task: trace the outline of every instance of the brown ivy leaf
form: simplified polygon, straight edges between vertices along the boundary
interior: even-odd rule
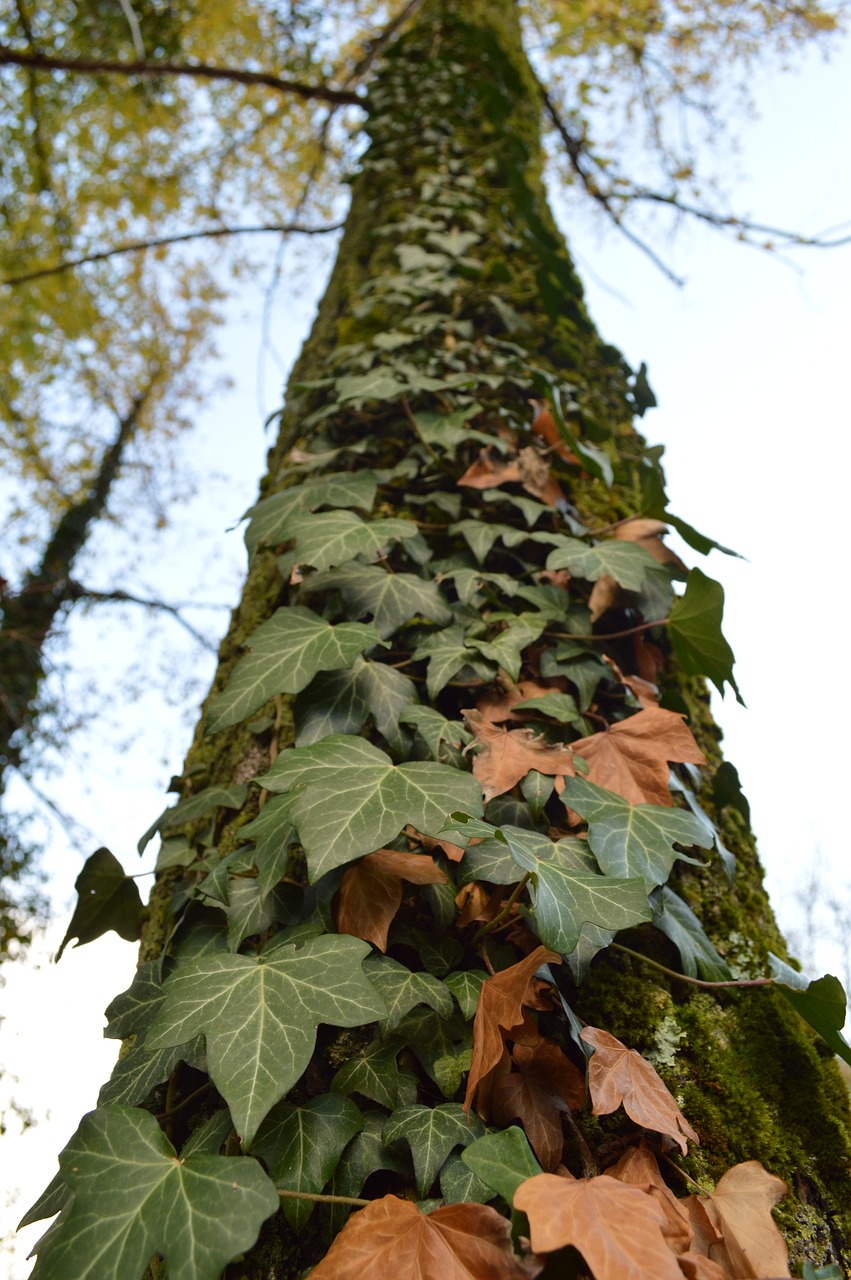
[[[699,1145],[699,1138],[680,1111],[674,1099],[654,1068],[634,1050],[629,1049],[607,1031],[586,1026],[581,1033],[581,1039],[596,1050],[589,1063],[588,1081],[595,1115],[610,1114],[623,1104],[625,1111],[639,1125],[671,1137],[678,1143],[683,1154],[687,1154],[687,1137]]]
[[[658,676],[665,668],[665,658],[659,646],[647,640],[642,634],[632,637],[632,644],[635,666],[639,676],[646,681],[652,684],[656,683]]]
[[[516,704],[528,698],[543,696],[554,691],[565,691],[559,686],[566,685],[567,681],[561,680],[556,683],[541,684],[535,681],[521,681],[516,684],[508,684],[503,691],[494,691],[483,694],[476,703],[475,709],[488,723],[497,724],[514,718],[521,719],[521,715],[513,716]]]
[[[642,1139],[640,1147],[628,1149],[616,1164],[606,1170],[607,1174],[629,1185],[639,1186],[655,1197],[662,1205],[666,1214],[666,1224],[663,1231],[670,1248],[679,1256],[688,1251],[693,1241],[693,1234],[688,1213],[683,1202],[677,1199],[664,1181],[654,1154]]]
[[[554,1172],[562,1160],[563,1150],[562,1113],[582,1106],[585,1093],[585,1082],[581,1073],[556,1044],[542,1039],[538,1044],[531,1046],[516,1045],[511,1056],[518,1070],[497,1076],[490,1097],[490,1116],[498,1124],[508,1126],[514,1118],[520,1120],[530,1144],[545,1172]]]
[[[705,759],[681,714],[656,707],[649,707],[603,731],[572,743],[573,748],[589,765],[588,780],[621,795],[632,804],[650,803],[670,806],[674,803],[668,787],[669,761],[705,764]]]
[[[625,605],[628,601],[629,597],[622,587],[609,575],[604,574],[595,581],[588,599],[588,605],[592,623],[598,621],[607,610]]]
[[[527,993],[535,971],[544,963],[562,963],[562,957],[541,945],[517,963],[485,980],[481,988],[474,1022],[472,1058],[463,1107],[468,1113],[480,1083],[500,1064],[504,1054],[504,1036],[538,1039],[537,1034],[523,1007],[528,1002]]]
[[[615,532],[615,537],[620,540],[632,542],[642,547],[661,564],[671,564],[686,573],[686,567],[673,550],[664,544],[661,536],[669,531],[663,522],[652,518],[634,518],[618,528]]]
[[[790,1275],[786,1244],[771,1215],[771,1210],[787,1192],[787,1186],[781,1179],[771,1174],[757,1161],[753,1160],[735,1166],[726,1172],[718,1182],[712,1195],[698,1197],[709,1221],[722,1238],[722,1244],[711,1244],[708,1251],[710,1258],[725,1266],[738,1280],[766,1277],[786,1277]]]
[[[493,458],[489,449],[482,449],[478,458],[458,480],[456,484],[482,490],[500,486],[507,483],[522,483],[521,463],[516,459],[504,463]]]
[[[418,843],[428,852],[439,851],[444,853],[448,860],[458,863],[463,857],[465,852],[464,848],[444,839],[429,836],[423,833],[417,832],[412,826],[408,825],[404,829],[406,836]],[[474,839],[469,843],[479,843],[478,839]]]
[[[413,1203],[388,1194],[351,1216],[328,1252],[311,1273],[311,1280],[408,1280],[528,1280],[541,1269],[537,1263],[516,1258],[511,1245],[511,1223],[490,1206],[469,1203],[449,1204],[424,1215]]]
[[[337,928],[339,932],[356,936],[372,943],[382,952],[386,951],[389,927],[402,901],[402,880],[417,884],[446,883],[447,877],[429,857],[386,849],[381,849],[362,858],[347,869],[342,880],[337,909]]]
[[[473,923],[486,923],[493,919],[500,912],[506,893],[505,886],[497,886],[491,894],[482,882],[474,881],[462,886],[454,899],[460,913],[456,922],[458,927],[462,928]]]
[[[657,685],[637,675],[624,675],[617,663],[607,655],[603,654],[602,659],[610,668],[616,680],[630,690],[643,708],[657,707],[659,703],[659,693]]]
[[[596,1280],[682,1280],[682,1273],[664,1235],[667,1216],[661,1203],[639,1187],[627,1185],[605,1174],[591,1179],[571,1180],[548,1173],[542,1173],[522,1183],[514,1195],[514,1207],[526,1213],[530,1221],[532,1249],[536,1252],[549,1252],[571,1244],[579,1250]]]
[[[463,711],[464,719],[481,749],[473,758],[473,774],[482,785],[485,803],[511,789],[532,769],[547,775],[556,776],[557,784],[563,783],[563,778],[574,774],[573,751],[567,745],[551,745],[527,729],[507,730],[487,722],[477,710]]]
[[[565,460],[573,464],[581,467],[580,459],[569,448],[563,439],[548,403],[534,399],[528,399],[533,411],[533,419],[530,425],[533,433],[543,440]]]
[[[529,447],[520,450],[518,458],[522,486],[526,491],[546,505],[555,506],[561,501],[566,501],[565,495],[559,484],[551,475],[549,466],[536,450]]]

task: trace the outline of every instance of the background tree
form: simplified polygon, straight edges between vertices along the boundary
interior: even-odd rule
[[[291,1128],[307,1122],[315,1096],[339,1066],[336,1092],[372,1097],[369,1131],[391,1144],[378,1158],[394,1161],[397,1187],[408,1185],[400,1150],[410,1146],[423,1195],[437,1172],[425,1155],[435,1144],[420,1132],[468,1133],[453,1102],[430,1104],[438,1091],[452,1099],[468,1064],[470,1015],[481,959],[515,971],[510,961],[531,947],[529,974],[545,956],[510,910],[529,893],[526,918],[543,941],[570,958],[574,981],[610,931],[647,918],[646,883],[662,884],[676,857],[670,840],[696,845],[714,840],[710,826],[670,805],[666,759],[689,761],[701,754],[675,713],[652,707],[624,716],[629,692],[652,692],[610,667],[613,679],[594,655],[590,613],[606,646],[628,668],[644,659],[657,667],[658,654],[628,642],[655,630],[662,652],[673,637],[671,670],[700,668],[721,684],[732,680],[731,656],[718,636],[708,665],[700,652],[712,630],[688,625],[689,610],[717,614],[716,592],[699,571],[691,571],[685,603],[673,606],[666,632],[657,623],[670,602],[670,572],[628,538],[580,540],[626,530],[644,537],[661,557],[654,530],[634,523],[665,511],[658,470],[623,419],[642,391],[614,352],[601,345],[584,314],[574,277],[554,235],[541,199],[535,101],[520,54],[509,6],[497,14],[447,15],[431,6],[399,49],[373,96],[373,146],[357,187],[343,254],[295,387],[322,379],[288,407],[279,458],[308,424],[320,429],[335,449],[354,451],[355,467],[331,458],[329,479],[312,438],[313,458],[288,457],[300,474],[315,461],[319,484],[287,488],[254,512],[251,547],[258,552],[226,658],[249,641],[249,661],[243,661],[208,714],[208,730],[252,716],[269,694],[305,693],[294,707],[297,750],[274,761],[287,734],[287,703],[276,698],[274,718],[198,747],[187,788],[196,792],[158,825],[168,831],[204,817],[194,871],[208,877],[192,893],[228,906],[228,937],[233,948],[250,938],[245,967],[190,904],[183,925],[195,924],[165,988],[165,1006],[135,1060],[125,1059],[104,1098],[135,1096],[167,1068],[157,1048],[198,1067],[201,1047],[173,1040],[187,983],[280,965],[283,982],[294,981],[287,939],[306,939],[294,962],[336,964],[352,949],[340,919],[344,909],[382,950],[388,943],[373,917],[378,885],[365,889],[373,919],[357,918],[367,876],[433,882],[456,876],[451,848],[435,863],[415,833],[409,850],[341,869],[370,850],[354,846],[378,832],[364,831],[322,791],[322,768],[333,768],[336,793],[347,768],[363,785],[388,787],[380,810],[390,810],[392,838],[407,816],[418,831],[437,836],[435,812],[464,803],[477,809],[477,791],[456,752],[465,730],[478,742],[475,775],[496,801],[487,816],[508,827],[508,842],[492,837],[489,847],[465,856],[477,885],[467,915],[454,923],[454,910],[439,886],[408,899],[389,940],[396,965],[376,957],[359,983],[359,1018],[383,1013],[376,990],[397,1006],[415,994],[405,1020],[384,1031],[396,1031],[417,1058],[398,1077],[394,1036],[358,1053],[358,1036],[324,1039],[295,1098],[301,1120],[284,1107],[254,1145],[285,1181],[292,1170],[286,1149]],[[640,958],[597,959],[577,992],[566,990],[582,1014],[668,1057],[671,1080],[719,1141],[707,1143],[702,1174],[718,1173],[732,1155],[758,1154],[775,1167],[798,1167],[807,1151],[810,1205],[841,1195],[842,1146],[836,1084],[780,1003],[753,1011],[739,998],[709,1010],[698,997],[681,1005],[640,977]],[[752,963],[764,948],[772,925],[758,896],[758,873],[742,824],[735,817],[736,793],[713,789],[717,820],[744,863],[732,895],[720,879],[677,881],[732,959]],[[596,777],[617,784],[608,796],[583,779],[568,784],[567,799],[587,810],[591,848],[611,872],[603,835],[625,800],[662,801],[663,836],[622,868],[639,873],[605,878],[577,847],[561,846],[559,855],[540,828],[562,829],[566,818],[550,779],[570,775],[578,755]],[[514,1091],[554,1054],[563,1076],[580,1052],[557,1006],[542,1009],[537,1031],[519,1006],[549,1002],[519,988],[504,1037],[483,1014],[473,1044],[475,1078],[495,1092],[487,1101],[480,1092],[478,1108],[493,1119],[509,1102],[486,1075],[482,1025],[496,1043],[512,1042]],[[72,1178],[110,1137],[97,1126],[119,1125],[118,1163],[149,1141],[142,1113],[104,1109],[71,1146],[65,1172],[78,1191],[38,1270],[75,1275],[89,1253],[84,1220],[88,1195],[83,1179]],[[165,1249],[171,1266],[212,1275],[268,1210],[267,1184],[258,1181],[256,1164],[230,1159],[226,1176],[242,1185],[240,1226],[227,1217],[205,1263],[179,1263],[180,1241],[147,1237],[140,1248]],[[250,1028],[222,1055],[208,1042],[209,1068],[247,1147],[269,1091],[238,1081],[240,1054],[269,1048]],[[685,970],[702,965],[717,977],[726,970],[701,928],[668,886],[663,933],[674,933]],[[300,769],[304,788],[288,801],[269,801],[255,818],[256,793],[210,852],[212,806],[242,806],[239,787],[271,758],[267,790],[287,792]],[[720,1025],[740,1044],[758,1031],[781,1036],[787,1059],[770,1065],[767,1081],[763,1040],[750,1068],[713,1043]],[[647,710],[658,727],[629,792],[624,770],[599,757],[633,736]],[[290,1274],[324,1248],[323,1228],[303,1233],[300,1257],[286,1233],[263,1243],[257,1265],[269,1270],[269,1248],[279,1253],[278,1274]],[[323,607],[325,621],[304,611],[256,623],[281,600],[281,579],[264,543],[295,543],[283,566],[301,608],[305,597]],[[294,823],[314,884],[302,901],[297,883],[277,894],[273,885],[284,869],[286,829]],[[556,420],[569,389],[567,423],[545,429],[549,455],[524,434],[525,399],[535,389]],[[806,1063],[808,1103],[817,1105],[776,1132],[770,1119]],[[687,706],[702,747],[714,753],[698,687],[680,678],[668,692],[676,706]],[[294,644],[311,653],[304,674],[318,677],[294,689],[291,661],[281,676],[277,646]],[[188,1108],[173,1121],[181,1093],[198,1078],[172,1075],[163,1118],[178,1141]],[[192,1147],[214,1150],[230,1139],[231,1117],[217,1111]],[[375,733],[401,763],[389,767],[353,735],[372,711]],[[384,509],[405,515],[366,523],[334,512],[351,505],[366,511],[381,484]],[[474,1189],[468,1164],[444,1164],[444,1196]],[[273,939],[259,966],[250,957],[250,939],[270,932],[276,919],[296,932]],[[546,1108],[526,1105],[520,1115],[540,1159],[553,1167],[534,1131]],[[724,1073],[728,1097],[719,1105],[699,1085],[699,1072]],[[334,1148],[346,1127],[366,1122],[332,1098]],[[317,648],[337,645],[347,661],[366,648],[370,656],[348,670],[342,662],[316,661]],[[450,955],[429,936],[428,918],[453,929],[457,948]],[[161,867],[191,865],[183,841],[166,841]],[[653,960],[667,944],[646,929],[629,938]],[[121,1035],[132,1027],[136,997],[114,1011],[113,1032]],[[415,1011],[424,1003],[448,1013],[444,991],[454,992],[456,1024]],[[348,1025],[354,1013],[338,1007],[315,1009],[318,1021]],[[272,1091],[286,1092],[287,1069],[304,1063],[280,1054]],[[423,147],[413,149],[405,104],[413,96]],[[632,1115],[682,1142],[670,1118]],[[477,520],[463,523],[465,488],[498,494],[467,503]],[[535,680],[531,706],[519,707],[518,677]],[[575,894],[603,892],[603,918]],[[513,924],[509,947],[487,941],[503,924]],[[153,949],[166,928],[157,910],[147,944]],[[423,702],[397,664],[425,681]],[[338,1175],[345,1180],[361,1159],[351,1150]],[[368,1079],[382,1053],[380,1099]],[[507,784],[508,753],[519,756],[520,773]],[[488,1182],[474,1199],[512,1193]],[[437,757],[423,770],[408,758],[424,751]],[[527,724],[550,725],[549,738],[530,737]],[[379,209],[389,234],[369,237]],[[427,67],[429,85],[410,96],[410,87]],[[393,643],[389,654],[374,648],[377,630]],[[356,558],[387,547],[377,567]],[[842,1237],[822,1235],[820,1260]],[[506,1268],[511,1264],[504,1239],[493,1239]],[[566,1083],[546,1091],[568,1105]],[[56,1207],[68,1194],[57,1186],[46,1204]],[[689,1022],[688,1048],[671,1046]],[[598,932],[582,939],[580,926],[594,919]],[[742,1096],[749,1098],[749,1125],[742,1126]],[[410,954],[426,957],[432,983]],[[417,736],[405,738],[400,722],[414,725]],[[489,707],[483,688],[502,691]],[[326,728],[349,730],[327,743]],[[463,1220],[490,1223],[475,1209]],[[511,734],[499,722],[527,725]],[[600,1135],[592,1123],[587,1133],[596,1145]],[[290,880],[304,877],[297,859]]]

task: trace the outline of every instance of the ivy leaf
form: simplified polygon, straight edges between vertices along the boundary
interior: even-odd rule
[[[369,951],[368,944],[351,937],[325,935],[305,941],[300,947],[274,939],[259,956],[213,954],[178,967],[164,984],[166,1000],[145,1042],[155,1049],[183,1042],[197,1034],[206,1034],[209,1075],[227,1103],[245,1147],[250,1147],[262,1119],[299,1079],[311,1059],[319,1022],[349,1028],[386,1015],[385,1006],[362,972],[361,963]]]
[[[361,555],[373,557],[380,553],[392,542],[415,538],[418,534],[417,524],[397,517],[366,522],[349,509],[289,518],[284,529],[284,537],[295,542],[295,556],[298,563],[308,565],[320,571],[345,563]]]
[[[609,876],[643,877],[648,890],[666,882],[674,862],[679,859],[701,865],[698,861],[672,848],[674,844],[707,848],[711,835],[704,824],[694,815],[678,809],[646,804],[634,806],[621,797],[578,777],[567,780],[562,796],[563,801],[588,821],[588,842],[602,869]]]
[[[506,546],[511,547],[517,546],[530,536],[526,531],[516,529],[510,526],[472,519],[465,519],[450,526],[450,533],[462,535],[479,563],[482,564],[496,541],[501,539]],[[551,535],[549,540],[555,540],[556,535]]]
[[[334,1175],[333,1192],[340,1195],[355,1196],[359,1195],[368,1177],[379,1169],[405,1174],[410,1173],[410,1164],[399,1153],[384,1142],[383,1131],[387,1116],[371,1109],[362,1114],[363,1128],[348,1145],[343,1153]]]
[[[396,1032],[414,1053],[426,1072],[441,1090],[445,1097],[450,1098],[457,1092],[464,1074],[471,1067],[471,1036],[469,1027],[456,1018],[446,1019],[423,1007],[417,1007],[404,1017]]]
[[[831,974],[811,981],[773,954],[769,952],[769,962],[772,976],[777,984],[777,989],[805,1021],[817,1031],[838,1057],[851,1066],[851,1047],[842,1033],[847,1015],[847,1005],[846,994],[840,981]]]
[[[546,569],[550,571],[566,568],[574,576],[591,582],[607,575],[627,590],[641,591],[647,574],[655,569],[656,561],[645,549],[635,544],[613,539],[592,546],[577,539],[560,536],[557,545],[547,558]]]
[[[513,827],[503,827],[503,832],[514,860],[523,870],[533,874],[533,912],[536,930],[544,945],[563,955],[572,952],[578,944],[583,924],[592,924],[608,930],[617,931],[652,919],[645,883],[640,877],[621,878],[589,872],[571,856],[570,841],[553,842],[548,838]]]
[[[441,1196],[445,1204],[466,1203],[482,1204],[487,1200],[492,1198],[487,1187],[461,1159],[461,1152],[455,1151],[450,1154],[440,1170],[439,1181]]]
[[[109,850],[103,846],[88,858],[75,882],[78,899],[70,922],[56,955],[57,963],[70,940],[76,938],[75,947],[89,943],[112,929],[126,941],[138,940],[143,912],[143,906],[135,880],[127,876],[122,866]]]
[[[381,849],[360,859],[346,870],[341,883],[337,907],[337,928],[339,932],[349,934],[371,942],[382,952],[386,951],[389,927],[402,901],[402,880],[417,884],[446,883],[447,876],[429,857],[387,849]]]
[[[278,1195],[257,1161],[197,1154],[181,1160],[151,1114],[137,1109],[110,1106],[88,1114],[60,1158],[61,1170],[75,1200],[41,1252],[33,1276],[43,1280],[140,1280],[155,1253],[163,1254],[171,1280],[217,1280],[226,1264],[255,1243],[262,1223],[278,1209]]]
[[[331,735],[317,744],[280,753],[269,773],[257,780],[272,792],[286,792],[297,786],[301,788],[291,811],[305,849],[312,884],[330,870],[392,841],[407,823],[429,836],[439,834],[448,813],[459,807],[478,814],[482,811],[480,786],[470,774],[432,762],[414,762],[395,766],[386,754],[364,740],[346,735]]]
[[[496,1133],[490,1133],[478,1139],[461,1152],[461,1159],[486,1185],[512,1205],[515,1192],[522,1182],[542,1172],[523,1132],[516,1125]]]
[[[463,667],[468,666],[483,679],[489,679],[496,669],[478,656],[476,650],[468,646],[465,639],[466,632],[464,627],[455,625],[447,628],[427,638],[417,646],[412,655],[413,660],[428,660],[427,687],[429,697],[434,698]]]
[[[457,1001],[464,1017],[469,1020],[474,1017],[478,1003],[482,982],[486,980],[488,974],[483,970],[462,970],[450,974],[443,980]]]
[[[463,712],[465,721],[480,749],[473,758],[473,773],[482,786],[485,803],[510,790],[532,770],[560,779],[573,774],[575,765],[572,746],[549,743],[528,729],[507,730],[486,720],[482,713],[474,708]]]
[[[337,1072],[330,1086],[335,1093],[345,1095],[356,1092],[389,1109],[396,1107],[399,1087],[399,1073],[396,1059],[403,1042],[394,1037],[388,1041],[374,1040],[344,1064]]]
[[[440,763],[454,763],[462,747],[470,741],[470,735],[461,721],[450,721],[434,708],[427,705],[410,705],[399,715],[402,723],[414,725],[425,743],[432,758]]]
[[[723,695],[725,682],[730,684],[739,703],[744,704],[733,674],[734,655],[721,630],[724,604],[724,591],[721,584],[705,575],[696,567],[689,572],[684,594],[673,601],[668,620],[668,631],[678,660],[686,674],[707,676]]]
[[[384,1131],[384,1140],[391,1143],[407,1142],[411,1149],[419,1195],[425,1196],[450,1152],[457,1146],[465,1146],[485,1133],[485,1126],[476,1116],[468,1117],[459,1103],[444,1103],[431,1107],[416,1104],[399,1108],[387,1121]]]
[[[391,573],[380,567],[354,563],[346,566],[345,572],[332,571],[308,576],[302,586],[303,591],[339,589],[349,615],[356,618],[370,613],[380,637],[387,640],[403,624],[420,615],[442,626],[452,621],[452,611],[434,581],[409,574]]]
[[[583,718],[574,698],[570,695],[556,690],[541,695],[524,698],[513,704],[512,711],[529,710],[536,711],[563,724],[584,723]]]
[[[424,1280],[438,1276],[443,1280],[528,1280],[530,1271],[512,1252],[510,1222],[494,1209],[482,1204],[452,1204],[443,1206],[426,1215],[409,1202],[388,1194],[352,1215],[318,1266],[311,1273],[311,1280],[387,1280],[388,1275],[398,1280]]]
[[[642,710],[602,731],[572,743],[572,749],[586,760],[589,766],[588,781],[615,792],[633,804],[652,803],[671,806],[673,802],[668,785],[669,761],[706,764],[705,758],[681,715],[659,707],[650,707]]]
[[[137,845],[138,853],[142,854],[150,841],[158,831],[163,834],[178,827],[196,822],[216,808],[240,809],[244,803],[247,795],[247,788],[242,782],[228,787],[211,786],[181,800],[177,804],[166,809],[143,835]]]
[[[326,1094],[315,1097],[302,1106],[297,1107],[285,1102],[277,1104],[262,1123],[253,1146],[253,1153],[264,1159],[274,1184],[280,1189],[319,1194],[332,1177],[344,1148],[363,1126],[363,1119],[357,1106],[349,1099],[338,1095]],[[283,1197],[280,1205],[289,1224],[297,1233],[302,1230],[315,1207],[315,1202]]]
[[[270,798],[256,818],[239,829],[239,837],[254,842],[252,860],[258,871],[258,891],[268,893],[280,880],[286,872],[289,860],[289,847],[296,842],[296,832],[291,819],[292,796]]]
[[[511,1052],[514,1069],[497,1072],[488,1101],[490,1116],[495,1124],[502,1126],[516,1119],[521,1122],[535,1154],[544,1170],[553,1172],[561,1165],[564,1152],[563,1113],[581,1109],[585,1100],[585,1077],[555,1043],[542,1039],[533,1044],[515,1044]]]
[[[378,730],[394,749],[400,750],[405,740],[398,727],[402,711],[417,700],[416,687],[410,679],[389,665],[359,658],[349,671],[335,673],[313,682],[302,698],[297,700],[295,710],[298,732],[296,746],[307,746],[334,732],[357,732],[371,715]]]
[[[686,902],[667,885],[662,885],[654,894],[653,924],[671,940],[679,951],[684,973],[692,977],[699,977],[706,981],[729,981],[733,976],[728,965],[718,953],[705,932],[699,920]]]
[[[207,712],[207,733],[213,733],[244,720],[277,693],[294,694],[305,688],[317,672],[350,667],[361,652],[380,642],[374,626],[350,621],[333,626],[302,605],[280,609],[250,635],[246,643],[251,652],[239,659],[223,692],[213,699]]]
[[[342,471],[303,482],[259,502],[244,513],[252,519],[245,532],[245,543],[250,557],[261,544],[283,542],[286,536],[283,532],[288,519],[298,511],[312,511],[317,507],[355,507],[362,511],[371,511],[378,485],[378,477],[375,472],[364,468],[358,471]]]
[[[540,637],[547,624],[548,618],[540,613],[524,613],[510,616],[509,625],[490,641],[471,639],[470,644],[474,647],[487,659],[496,663],[507,671],[512,680],[518,680],[526,648]]]
[[[674,1098],[650,1063],[634,1050],[628,1048],[608,1032],[587,1025],[581,1033],[581,1039],[595,1049],[588,1070],[588,1083],[595,1115],[609,1114],[622,1106],[635,1123],[673,1138],[679,1145],[683,1155],[687,1155],[687,1138],[699,1145],[699,1138],[680,1111]]]
[[[451,1017],[454,1007],[450,992],[442,982],[431,974],[411,971],[390,957],[374,956],[367,959],[364,966],[366,974],[383,999],[388,1011],[387,1017],[383,1020],[382,1029],[390,1033],[396,1028],[404,1015],[417,1005],[426,1004],[443,1018]]]

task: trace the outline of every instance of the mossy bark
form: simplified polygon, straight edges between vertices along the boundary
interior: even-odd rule
[[[475,269],[455,264],[452,288],[441,296],[442,323],[422,341],[432,360],[450,359],[460,341],[475,366],[478,341],[504,336],[507,313],[523,351],[573,389],[573,417],[588,439],[601,441],[619,477],[612,489],[576,469],[568,496],[577,515],[597,529],[638,510],[635,472],[645,444],[631,423],[628,368],[618,352],[601,341],[585,309],[581,286],[549,212],[543,186],[539,94],[522,46],[515,5],[507,0],[426,0],[413,25],[389,51],[370,94],[370,147],[352,184],[352,203],[337,262],[315,323],[293,373],[261,492],[264,497],[299,478],[284,466],[293,446],[308,447],[320,431],[325,446],[345,447],[367,433],[373,442],[356,463],[392,469],[417,442],[398,404],[339,406],[316,427],[304,426],[327,403],[328,388],[312,385],[340,374],[342,350],[393,330],[417,310],[392,283],[400,270],[398,225],[413,225],[453,190],[480,230]],[[794,1261],[851,1260],[851,1143],[847,1093],[826,1047],[771,990],[710,993],[667,978],[622,952],[600,954],[570,998],[579,1015],[652,1058],[702,1140],[682,1166],[701,1181],[716,1179],[734,1163],[755,1158],[788,1182],[789,1193],[777,1213]],[[764,889],[753,837],[739,814],[728,806],[717,810],[708,787],[700,798],[739,864],[732,889],[717,866],[679,870],[674,881],[735,973],[762,974],[768,950],[785,952]],[[278,700],[274,729],[254,734],[245,725],[205,738],[202,719],[184,771],[187,792],[212,783],[244,782],[265,770],[273,753],[293,741],[290,700]],[[280,1217],[267,1225],[252,1256],[227,1268],[229,1280],[290,1279],[315,1263],[328,1246],[320,1213],[297,1240]],[[251,632],[288,598],[272,549],[257,552],[223,647],[212,693],[221,691]],[[671,659],[664,679],[685,703],[711,775],[720,760],[719,740],[702,682],[679,676]],[[535,391],[513,373],[490,391],[478,385],[479,421],[528,418],[524,400]],[[142,955],[158,956],[172,927],[169,913],[176,876],[169,874],[155,887]],[[327,1088],[332,1069],[357,1050],[359,1032],[322,1038],[307,1094]],[[623,941],[676,969],[677,953],[662,935],[647,925]],[[256,798],[218,833],[220,850],[236,848],[239,828],[256,813]],[[628,1134],[620,1117],[594,1123],[592,1136],[604,1141]],[[458,713],[458,699],[453,690],[440,701],[447,715]]]

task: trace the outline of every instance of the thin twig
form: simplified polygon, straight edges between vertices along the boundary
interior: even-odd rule
[[[655,627],[666,626],[670,620],[666,619],[654,620],[640,624],[634,627],[611,633],[593,634],[545,632],[545,635],[549,638],[580,641],[603,641],[628,637],[642,633]]]
[[[321,1203],[338,1204],[345,1204],[360,1207],[367,1207],[372,1201],[360,1198],[337,1195],[312,1193],[280,1189],[276,1191],[280,1197],[304,1200]]]

